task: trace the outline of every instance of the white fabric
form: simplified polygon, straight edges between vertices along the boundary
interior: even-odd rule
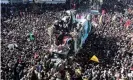
[[[38,79],[40,80],[41,78],[41,74],[39,72],[38,74]]]
[[[122,74],[124,72],[124,68],[122,68],[121,71]]]
[[[16,47],[17,47],[19,46],[15,43],[11,43],[13,44],[8,44],[8,46],[7,46],[9,50],[14,49]]]
[[[113,16],[112,21],[115,21],[116,20],[116,16],[117,15]]]
[[[89,13],[87,16],[87,20],[91,20],[91,15]]]
[[[128,77],[132,77],[132,74],[130,73],[128,73]]]
[[[119,77],[121,75],[117,72],[115,75],[115,77]]]
[[[14,46],[17,47],[19,46],[15,43]]]
[[[15,46],[13,45],[15,44],[9,44],[8,47],[11,51],[12,48],[13,50]]]

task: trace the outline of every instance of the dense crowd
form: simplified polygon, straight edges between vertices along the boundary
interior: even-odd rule
[[[59,5],[53,5],[52,6],[51,10],[39,11],[37,11],[41,13],[32,12],[37,10],[36,9],[32,11],[28,10],[27,6],[18,7],[18,5],[13,5],[15,6],[17,10],[12,11],[11,9],[11,5],[3,5],[3,9],[4,8],[8,9],[2,13],[2,18],[1,27],[2,31],[1,36],[2,40],[1,45],[2,46],[1,51],[1,61],[2,75],[1,75],[3,80],[30,80],[28,79],[35,80],[90,80],[111,80],[122,79],[131,80],[129,73],[131,73],[133,66],[133,15],[129,14],[130,13],[123,14],[119,12],[113,13],[106,13],[102,15],[102,20],[101,18],[101,14],[99,15],[94,15],[92,20],[99,26],[93,26],[94,31],[90,34],[86,42],[86,43],[76,56],[72,57],[68,60],[64,60],[64,64],[66,62],[70,63],[66,65],[65,64],[64,69],[60,68],[57,70],[54,68],[50,66],[54,65],[51,63],[50,54],[47,50],[47,49],[50,45],[49,44],[49,36],[47,33],[47,27],[51,26],[55,20],[61,17],[62,16],[61,12],[65,9]],[[96,55],[99,59],[99,63],[94,62],[89,60],[92,55]],[[130,21],[129,26],[125,25],[125,24],[129,19]],[[33,39],[30,38],[31,34],[34,34]],[[44,6],[50,7],[51,5],[46,5]],[[29,9],[31,8],[30,6]]]
[[[2,79],[6,80],[8,79],[12,79],[17,80],[21,79],[23,75],[27,74],[29,68],[36,64],[41,64],[37,62],[39,61],[34,60],[34,54],[40,55],[42,55],[38,57],[41,59],[41,63],[44,57],[42,56],[45,55],[45,48],[48,47],[49,39],[47,32],[47,27],[52,26],[53,22],[57,19],[60,18],[61,14],[60,10],[65,9],[62,5],[61,7],[62,3],[60,6],[56,5],[47,5],[45,6],[52,9],[50,10],[46,8],[44,12],[42,14],[40,10],[38,13],[31,11],[27,10],[27,9],[32,7],[32,5],[27,7],[23,7],[26,5],[21,5],[21,8],[19,5],[15,4],[11,6],[12,5],[7,4],[3,4],[2,7],[4,8],[2,12],[2,28],[1,26],[2,32],[1,36],[2,38],[2,43],[1,41],[2,48],[2,52],[1,50],[2,56],[1,55],[2,63]],[[30,33],[34,34],[35,39],[34,41],[30,41]],[[17,9],[14,12],[12,9],[11,8]],[[52,8],[55,7],[57,8]],[[58,10],[55,10],[56,9]]]
[[[128,28],[124,26],[125,22],[129,19],[132,20],[133,16],[125,16],[121,14],[117,13],[113,14],[106,13],[104,16],[102,23],[95,27],[95,29],[94,33],[90,35],[88,40],[87,43],[84,48],[79,54],[76,58],[76,61],[81,61],[80,66],[81,64],[85,76],[89,77],[89,79],[96,80],[109,80],[124,79],[131,80],[131,78],[129,78],[129,72],[130,74],[133,66],[133,59],[132,54],[133,56],[132,39],[132,35],[133,27],[131,24]],[[94,54],[97,55],[101,62],[98,64],[93,63],[89,61],[87,62],[84,61],[89,59],[88,58],[88,57],[94,55]],[[99,18],[95,18],[94,20],[99,23],[98,20],[99,22],[100,16]],[[115,21],[113,17],[117,14]],[[122,17],[117,17],[120,16]],[[86,57],[85,59],[85,55]],[[78,57],[79,56],[81,57]]]

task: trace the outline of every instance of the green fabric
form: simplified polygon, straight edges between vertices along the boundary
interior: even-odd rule
[[[33,34],[31,32],[30,35],[30,40],[34,40]]]

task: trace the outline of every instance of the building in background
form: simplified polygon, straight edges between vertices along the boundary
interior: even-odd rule
[[[53,3],[52,4],[62,3],[66,3],[67,0],[1,0],[1,3],[12,3],[10,4],[17,3],[34,3],[32,2],[39,3],[51,3],[49,4]]]
[[[8,4],[9,2],[9,0],[1,0],[0,3]]]
[[[133,0],[119,0],[117,1],[121,1],[125,4],[133,4]]]
[[[23,3],[23,0],[9,0],[9,1],[11,4],[14,3]]]
[[[51,3],[49,4],[53,3],[52,4],[62,3],[66,3],[66,0],[34,0],[35,3]]]

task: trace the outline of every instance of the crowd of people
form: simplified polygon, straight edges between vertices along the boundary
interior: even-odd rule
[[[15,4],[14,6],[16,10],[12,11],[11,9],[11,5],[5,5],[5,4],[1,6],[5,9],[4,10],[2,14],[2,18],[1,27],[2,31],[1,36],[2,40],[1,45],[2,46],[1,51],[1,67],[2,71],[1,76],[3,80],[118,80],[122,79],[131,80],[133,75],[133,74],[131,75],[133,68],[133,15],[129,13],[123,14],[119,12],[113,13],[106,13],[98,15],[94,15],[92,20],[99,26],[93,26],[94,31],[91,33],[86,41],[86,43],[76,56],[72,57],[71,56],[69,60],[64,60],[64,63],[70,63],[63,66],[66,68],[59,68],[59,70],[54,69],[56,68],[50,67],[54,64],[51,63],[51,58],[50,60],[51,54],[46,49],[50,47],[49,43],[49,36],[47,33],[47,28],[52,25],[55,20],[60,18],[62,16],[61,12],[66,9],[59,5],[44,5],[48,7],[52,6],[51,10],[44,9],[46,10],[44,11],[37,11],[41,13],[41,14],[36,13],[34,9],[30,11],[27,7],[28,6],[22,5],[21,9],[18,5]],[[92,56],[92,55],[96,55],[99,59],[99,63],[94,62],[89,60]]]
[[[119,13],[111,14],[107,13],[108,14],[105,14],[101,25],[98,21],[99,21],[100,17],[98,17],[94,19],[98,24],[99,25],[95,27],[95,29],[94,33],[90,35],[88,40],[87,43],[84,48],[79,54],[76,58],[76,61],[80,61],[81,62],[80,65],[81,65],[85,75],[93,80],[114,80],[118,79],[117,80],[121,79],[123,80],[125,79],[130,80],[133,78],[129,78],[129,73],[131,73],[133,65],[133,59],[132,55],[133,55],[132,41],[132,37],[133,25],[128,26],[128,29],[126,25],[125,27],[124,25],[128,19],[130,19],[132,23],[132,20],[133,16],[125,16]],[[91,56],[94,55],[94,54],[98,56],[98,57],[101,61],[101,63],[97,64],[90,62],[91,61],[85,62],[88,58],[90,54]],[[116,17],[114,21],[114,16],[116,16],[116,14],[117,14],[117,19]],[[86,56],[86,58],[84,57]],[[119,16],[121,17],[118,17]],[[79,56],[81,57],[78,57]]]
[[[2,28],[1,38],[2,36],[2,43],[1,41],[2,49],[1,54],[2,54],[1,58],[2,62],[2,79],[7,80],[7,79],[20,80],[24,74],[25,75],[27,73],[29,68],[31,68],[31,66],[36,65],[37,62],[38,66],[40,64],[40,60],[36,62],[36,60],[34,60],[34,55],[40,55],[39,58],[40,58],[42,63],[44,59],[43,55],[47,52],[45,52],[45,48],[49,46],[48,44],[49,42],[49,36],[47,33],[47,27],[52,26],[53,22],[57,19],[60,18],[61,14],[60,10],[64,10],[63,6],[60,6],[64,4],[56,5],[44,5],[47,7],[52,9],[50,10],[46,8],[45,7],[45,11],[42,13],[40,10],[37,14],[35,11],[31,10],[31,11],[26,9],[30,9],[32,6],[29,5],[28,7],[24,5],[21,5],[21,7],[17,4],[12,5],[8,4],[2,4],[2,25],[1,30]],[[34,34],[35,40],[30,40],[30,33],[33,34]],[[55,7],[57,8],[54,8]]]

